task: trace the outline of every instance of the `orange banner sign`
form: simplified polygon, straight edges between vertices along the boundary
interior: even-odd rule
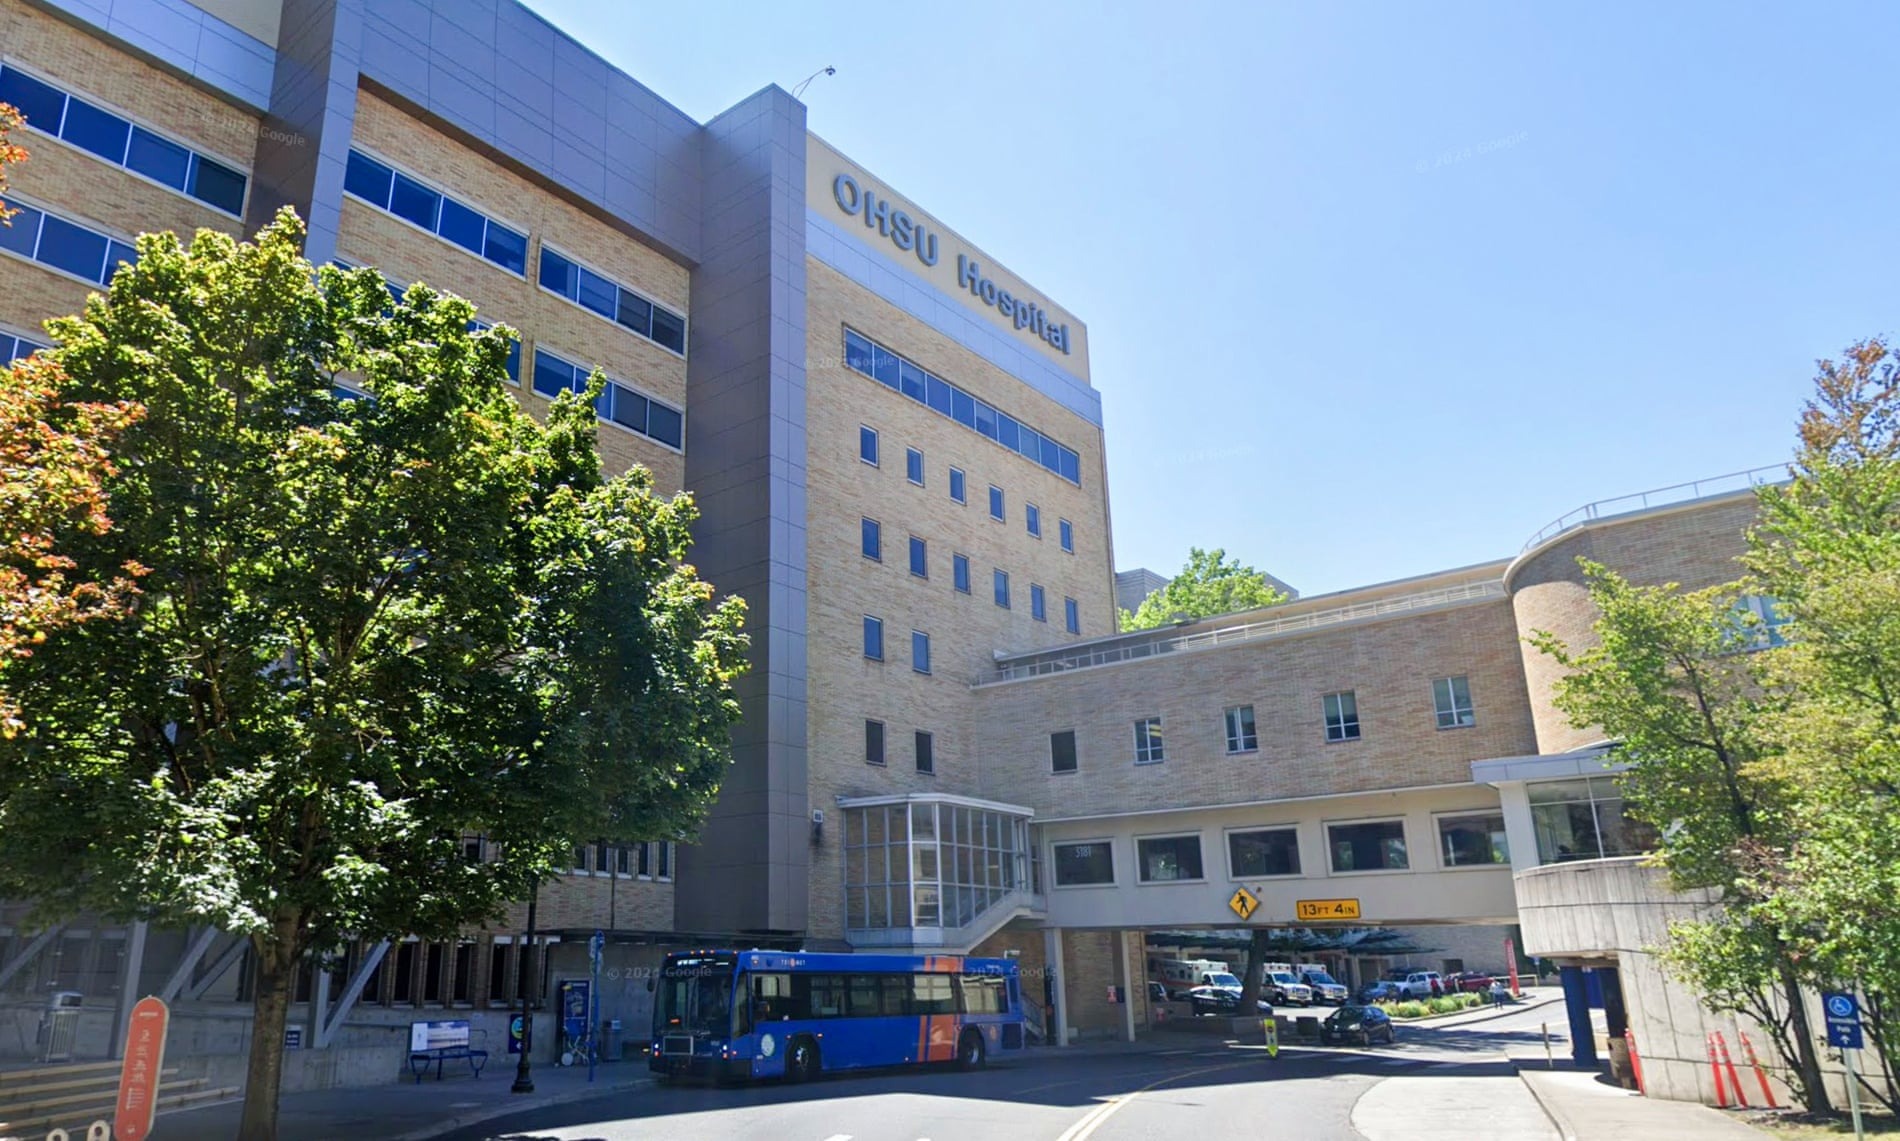
[[[123,1141],[146,1141],[151,1132],[162,1068],[169,1017],[168,1007],[162,999],[148,996],[134,1005],[127,1028],[125,1050],[116,1104],[113,1136]]]

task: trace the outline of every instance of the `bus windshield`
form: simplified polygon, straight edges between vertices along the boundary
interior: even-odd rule
[[[655,1033],[704,1033],[725,1037],[730,1031],[731,1011],[729,1002],[734,978],[730,970],[708,970],[690,968],[676,973],[669,972],[660,978],[655,1009]]]

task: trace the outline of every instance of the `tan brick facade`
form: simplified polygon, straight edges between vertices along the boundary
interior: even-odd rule
[[[526,276],[517,275],[377,208],[345,198],[338,250],[345,261],[378,267],[394,281],[426,283],[474,301],[483,320],[512,327],[522,336],[522,401],[533,413],[543,414],[548,402],[533,392],[530,382],[534,348],[540,345],[574,363],[601,368],[609,375],[682,410],[686,408],[686,359],[538,286],[535,276],[541,242],[684,315],[689,311],[689,270],[470,147],[388,98],[367,90],[359,92],[354,140],[362,148],[530,236]],[[684,487],[684,455],[615,425],[601,424],[597,433],[605,467],[616,473],[637,462],[654,472],[656,488],[667,495]]]

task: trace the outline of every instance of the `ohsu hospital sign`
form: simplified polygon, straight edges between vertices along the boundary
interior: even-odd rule
[[[832,182],[833,198],[846,215],[861,216],[867,228],[874,228],[900,250],[912,253],[928,268],[939,263],[939,234],[871,190],[862,188],[852,174],[838,173]],[[1049,312],[1028,298],[1017,297],[984,274],[982,264],[960,252],[957,256],[957,285],[997,312],[1017,330],[1036,336],[1066,355],[1071,352],[1069,325],[1055,320]]]

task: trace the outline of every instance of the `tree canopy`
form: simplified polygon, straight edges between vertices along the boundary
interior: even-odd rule
[[[140,238],[137,256],[80,315],[55,321],[45,377],[60,401],[138,407],[98,475],[113,527],[65,527],[58,548],[81,581],[102,581],[134,562],[144,571],[118,618],[56,628],[27,656],[0,662],[0,689],[19,706],[20,731],[0,748],[0,890],[60,913],[87,907],[179,925],[202,923],[249,935],[257,958],[257,1003],[243,1136],[272,1137],[289,982],[299,958],[358,938],[443,937],[491,917],[565,862],[574,841],[688,837],[711,802],[726,764],[745,644],[739,600],[717,601],[686,560],[693,502],[658,497],[644,468],[604,479],[595,447],[594,389],[557,400],[543,425],[525,413],[506,387],[507,328],[472,330],[472,306],[418,284],[394,303],[377,272],[314,268],[300,256],[301,225],[288,210],[249,244],[206,230],[186,245],[168,233]],[[470,833],[495,841],[485,864],[460,843]]]
[[[1121,630],[1155,629],[1181,618],[1195,619],[1267,607],[1286,601],[1288,596],[1271,584],[1265,575],[1235,558],[1229,561],[1223,548],[1208,550],[1194,547],[1181,571],[1164,587],[1150,594],[1134,612],[1120,611]]]

